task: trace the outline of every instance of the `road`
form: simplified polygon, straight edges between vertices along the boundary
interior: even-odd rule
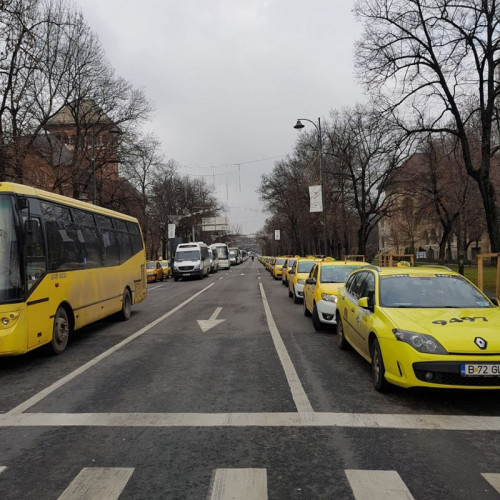
[[[200,281],[166,281],[148,285],[148,299],[135,307],[129,322],[102,321],[74,335],[65,353],[54,358],[38,351],[20,357],[0,359],[0,499],[197,499],[428,499],[500,499],[500,400],[498,392],[412,391],[397,389],[382,395],[372,389],[369,365],[354,352],[337,349],[334,332],[315,333],[310,319],[303,316],[302,307],[294,304],[280,281],[274,281],[259,263],[249,261]]]

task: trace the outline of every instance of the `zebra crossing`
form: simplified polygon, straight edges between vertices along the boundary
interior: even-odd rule
[[[134,468],[102,467],[83,468],[58,498],[58,500],[94,500],[98,498],[104,500],[113,500],[118,499],[134,472]],[[268,500],[267,470],[263,468],[214,469],[207,497],[211,500]],[[357,470],[349,469],[344,471],[353,495],[356,500],[412,500],[414,497],[396,470]],[[482,473],[481,475],[494,490],[500,494],[500,473]],[[7,466],[0,466],[0,475],[7,470]]]

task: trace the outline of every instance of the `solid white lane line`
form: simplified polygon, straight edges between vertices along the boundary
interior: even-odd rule
[[[396,471],[356,470],[344,470],[348,479],[356,500],[412,500],[414,498],[399,475]]]
[[[483,473],[482,475],[495,489],[499,494],[500,492],[500,474],[498,473]]]
[[[212,488],[210,500],[232,500],[236,499],[247,500],[268,500],[267,487],[267,474],[266,469],[249,469],[216,469],[212,482]]]
[[[0,475],[7,467],[5,466],[0,466]]]
[[[16,415],[22,413],[32,406],[36,404],[47,396],[67,383],[80,375],[90,368],[106,358],[145,333],[158,324],[179,310],[212,287],[215,283],[212,283],[189,298],[162,316],[152,322],[114,346],[95,358],[91,360],[30,398],[5,414],[6,415]]]
[[[113,500],[118,498],[129,480],[134,470],[133,468],[83,468],[80,472],[57,500],[89,500],[100,499]]]
[[[296,406],[299,413],[313,414],[313,410],[288,353],[273,318],[269,304],[262,283],[259,283],[263,303],[266,315],[268,326],[277,352],[281,362]]]
[[[23,413],[16,415],[0,415],[0,427],[64,427],[68,426],[97,427],[264,427],[334,427],[388,429],[455,431],[500,432],[500,417],[436,415],[405,415],[330,413],[315,413],[313,418],[306,418],[298,413]]]

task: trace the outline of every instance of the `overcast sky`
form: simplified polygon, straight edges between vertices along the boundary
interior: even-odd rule
[[[128,0],[74,0],[102,42],[107,57],[117,73],[142,89],[155,106],[155,115],[147,128],[160,138],[166,159],[173,159],[181,165],[180,174],[204,177],[216,186],[218,197],[229,209],[228,214],[231,224],[241,226],[244,233],[253,233],[262,228],[267,217],[256,193],[262,173],[271,173],[274,161],[292,152],[298,134],[293,128],[297,118],[327,119],[331,110],[351,105],[363,100],[362,90],[353,78],[353,58],[354,42],[362,32],[351,11],[353,2],[346,0]]]

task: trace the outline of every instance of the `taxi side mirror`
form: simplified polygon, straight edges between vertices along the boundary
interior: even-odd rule
[[[361,297],[358,301],[358,305],[359,307],[373,311],[373,304],[370,304],[369,302],[369,298],[367,297]]]
[[[294,274],[296,273],[292,270],[291,270],[289,271],[288,272],[288,273],[293,275]]]
[[[310,285],[315,285],[316,283],[316,279],[314,278],[307,278],[305,282],[305,284]]]

